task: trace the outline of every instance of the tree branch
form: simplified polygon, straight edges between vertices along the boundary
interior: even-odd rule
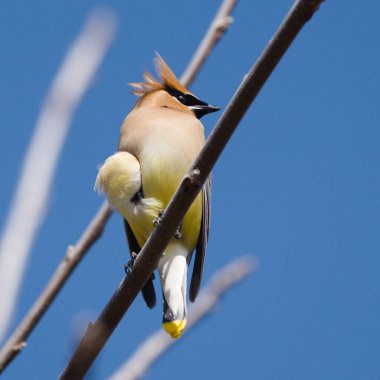
[[[82,379],[116,327],[151,274],[156,268],[162,253],[188,209],[201,189],[216,161],[250,105],[286,51],[302,28],[317,10],[323,0],[297,0],[294,5],[257,61],[245,77],[207,141],[200,154],[183,180],[166,210],[159,225],[151,235],[137,257],[133,269],[133,276],[126,276],[94,324],[90,326],[77,349],[59,378],[61,380],[69,380]]]
[[[20,324],[1,350],[0,355],[0,374],[8,365],[26,345],[25,341],[33,329],[44,314],[62,287],[67,278],[84,256],[84,254],[101,235],[103,231],[103,227],[111,212],[107,202],[104,203],[90,223],[81,237],[75,245],[68,247],[66,254],[56,270],[46,288],[28,312]]]
[[[188,317],[188,322],[184,334],[188,334],[192,328],[207,316],[218,303],[226,292],[230,290],[232,286],[242,281],[256,269],[256,265],[250,257],[240,257],[216,272],[208,283],[200,293],[198,299],[189,310]],[[161,329],[152,335],[140,345],[135,352],[119,370],[107,380],[136,380],[142,378],[144,374],[177,340],[172,339]]]
[[[77,265],[82,259],[94,242],[99,238],[104,227],[112,213],[111,209],[105,201],[91,222],[76,244],[68,249],[67,253],[59,265],[49,282],[32,307],[25,316],[12,335],[7,341],[0,352],[0,374],[8,365],[26,345],[26,340],[57,295]],[[211,32],[211,27],[207,33],[209,41],[207,44],[207,49],[202,48],[205,44],[205,37],[195,54],[181,79],[182,83],[187,87],[191,84],[200,70],[202,65],[222,35],[220,30],[214,29],[214,33],[218,33],[219,38],[213,38]],[[215,24],[215,19],[231,18],[232,6],[227,6],[232,0],[224,0],[215,18],[212,23]],[[197,65],[192,63],[198,61]],[[223,31],[227,31],[227,26]]]
[[[75,111],[87,90],[109,47],[115,30],[115,22],[109,13],[97,11],[91,14],[83,29],[68,51],[60,68],[53,82],[38,118],[33,136],[24,159],[22,171],[2,236],[0,246],[0,297],[1,301],[0,316],[0,341],[5,336],[14,311],[19,290],[30,252],[36,236],[45,216],[51,185],[58,160]]]
[[[207,32],[187,68],[181,78],[181,82],[185,84],[185,85],[193,81],[195,76],[199,71],[213,49],[220,39],[228,29],[233,21],[231,14],[238,0],[224,0],[219,9],[214,19],[211,23]]]

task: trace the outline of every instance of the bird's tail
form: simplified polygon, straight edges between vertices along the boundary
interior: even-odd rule
[[[163,329],[174,338],[180,337],[186,324],[186,317],[187,313],[186,300],[187,266],[188,268],[187,259],[188,251],[178,242],[170,242],[159,264],[159,269],[163,295]]]

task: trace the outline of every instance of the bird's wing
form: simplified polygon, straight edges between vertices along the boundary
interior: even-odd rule
[[[153,274],[147,281],[143,287],[141,291],[144,299],[146,303],[149,308],[153,308],[156,303],[156,296],[153,281]],[[131,253],[133,252],[137,254],[139,253],[141,249],[133,233],[133,232],[126,219],[124,219],[125,230],[129,247]]]
[[[195,258],[189,293],[189,298],[191,302],[194,302],[198,294],[200,287],[203,272],[204,262],[206,252],[206,248],[209,235],[210,220],[211,206],[211,176],[209,176],[203,188],[202,211],[202,217],[200,234],[197,242]]]

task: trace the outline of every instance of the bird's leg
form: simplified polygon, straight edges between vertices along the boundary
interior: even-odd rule
[[[133,252],[131,252],[131,258],[124,266],[125,273],[129,276],[133,278],[133,266],[137,257],[137,253]]]
[[[179,226],[176,230],[174,234],[174,237],[179,240],[180,238],[181,240],[182,235],[180,229],[181,226]]]
[[[134,252],[131,252],[131,258],[124,266],[125,273],[133,278],[133,266],[137,257],[138,254]],[[149,277],[153,280],[155,280],[155,276],[153,272],[152,275]]]
[[[156,229],[161,222],[164,211],[165,210],[160,210],[157,217],[153,221],[154,227],[155,225]],[[180,230],[181,226],[179,226],[176,230],[174,234],[174,237],[177,239],[181,239],[182,235]]]
[[[153,219],[153,224],[155,227],[159,227],[158,226],[161,222],[164,211],[165,210],[160,210],[158,213],[158,214],[157,218]]]

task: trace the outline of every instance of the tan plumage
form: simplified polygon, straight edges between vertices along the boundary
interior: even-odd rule
[[[152,74],[148,72],[144,72],[144,76],[145,82],[129,83],[134,88],[132,92],[138,96],[142,96],[156,90],[165,89],[165,86],[175,89],[183,93],[190,93],[180,82],[159,54],[156,54],[155,65],[156,70],[160,77],[162,81],[159,81],[154,78]]]
[[[180,83],[161,57],[157,56],[155,61],[157,70],[162,80],[158,81],[149,73],[144,74],[145,82],[132,84],[133,90],[140,98],[122,125],[119,143],[119,152],[109,158],[99,171],[96,183],[99,190],[106,192],[109,202],[125,219],[126,231],[131,250],[138,251],[145,243],[154,228],[154,222],[167,206],[179,184],[205,143],[203,125],[198,119],[206,113],[213,112],[218,109],[199,100]],[[210,182],[202,190],[186,214],[179,228],[179,234],[172,238],[159,263],[159,270],[164,300],[164,313],[163,320],[165,330],[174,337],[180,336],[186,323],[186,288],[187,268],[192,252],[196,248],[196,256],[190,290],[190,299],[194,300],[199,290],[209,226]],[[154,289],[150,279],[143,290],[144,297],[149,307],[155,303]]]

